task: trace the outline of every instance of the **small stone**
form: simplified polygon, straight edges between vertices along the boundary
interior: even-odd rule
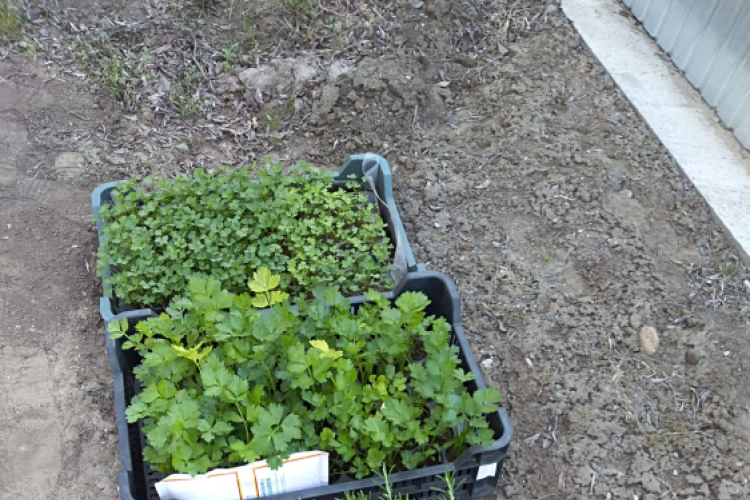
[[[350,72],[353,68],[348,64],[344,61],[334,61],[328,69],[328,79],[332,81],[337,80],[340,76],[345,75]]]
[[[647,326],[640,329],[640,342],[642,351],[649,356],[655,354],[658,348],[659,344],[659,338],[656,330],[653,327]]]
[[[486,369],[490,368],[493,364],[493,362],[492,358],[487,358],[481,362],[481,366]]]
[[[75,152],[64,152],[57,156],[55,160],[55,168],[60,178],[69,179],[79,178],[85,166],[85,159],[82,154]]]
[[[699,247],[709,248],[709,243],[707,238],[703,237],[697,239],[696,244]]]
[[[685,476],[685,478],[688,483],[688,484],[697,485],[703,484],[704,482],[703,478],[697,475],[691,474],[689,474]]]
[[[689,328],[701,328],[705,326],[704,322],[698,319],[691,317],[689,318],[688,318],[686,323]]]
[[[612,182],[617,185],[621,185],[626,179],[626,175],[624,173],[616,171],[613,171],[609,173],[609,177]]]
[[[700,362],[700,357],[698,353],[693,349],[691,348],[686,350],[685,359],[686,359],[686,363],[690,365],[696,365]]]
[[[429,184],[425,189],[425,201],[437,201],[440,196],[440,187],[435,184]]]
[[[188,151],[189,148],[187,144],[183,143],[180,143],[175,146],[177,150],[182,151]]]
[[[661,485],[658,480],[654,474],[650,472],[645,472],[640,478],[640,482],[644,490],[651,493],[659,493],[661,490]]]
[[[121,157],[112,155],[113,156],[106,156],[105,159],[110,163],[114,165],[121,165],[126,163],[125,159]]]
[[[331,113],[339,98],[339,88],[334,85],[326,85],[322,90],[319,99],[315,101],[313,111],[314,123],[323,123],[325,116]],[[355,102],[355,109],[362,110],[357,107]]]

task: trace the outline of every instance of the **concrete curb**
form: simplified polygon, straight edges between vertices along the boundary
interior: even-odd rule
[[[628,8],[618,0],[562,0],[562,9],[575,26],[580,35],[652,130],[670,152],[682,170],[706,200],[715,216],[734,240],[745,263],[750,265],[750,154],[720,122],[716,114],[670,61],[653,39],[628,16],[623,16],[619,13]]]

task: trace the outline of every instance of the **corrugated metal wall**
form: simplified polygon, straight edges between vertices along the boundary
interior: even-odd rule
[[[744,146],[750,149],[750,0],[622,0],[631,10],[633,14],[671,57],[677,67],[684,71],[687,78],[702,94],[708,104],[714,107],[726,126],[733,130],[735,135]]]

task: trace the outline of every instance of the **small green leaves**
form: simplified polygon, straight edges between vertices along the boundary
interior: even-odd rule
[[[385,224],[375,210],[362,209],[366,201],[359,191],[361,184],[334,190],[331,173],[322,173],[306,164],[301,164],[287,176],[279,164],[256,170],[255,165],[235,171],[224,169],[212,174],[194,171],[193,175],[138,185],[134,181],[122,182],[112,194],[118,202],[101,209],[103,245],[99,248],[98,273],[108,266],[114,272],[106,281],[120,300],[132,305],[164,307],[173,298],[188,294],[219,301],[221,289],[240,294],[249,288],[255,293],[254,306],[261,309],[284,301],[286,296],[275,290],[280,286],[293,295],[309,297],[315,285],[337,285],[349,296],[372,287],[381,289],[388,286],[387,267],[392,258],[393,245],[386,236]],[[189,280],[193,277],[211,278],[199,286]],[[181,308],[186,305],[172,303],[173,307]]]
[[[194,278],[188,284],[190,296],[174,299],[166,313],[131,326],[125,320],[109,324],[110,334],[126,347],[139,350],[143,361],[133,371],[145,389],[133,398],[125,416],[131,424],[142,420],[147,443],[143,456],[153,468],[164,473],[179,472],[194,474],[218,467],[228,467],[267,458],[270,467],[278,467],[293,452],[317,449],[331,452],[344,473],[360,479],[386,467],[411,469],[437,463],[444,449],[451,448],[457,457],[467,446],[491,444],[494,435],[486,416],[496,410],[501,394],[494,388],[469,393],[464,383],[474,378],[461,368],[457,347],[450,344],[451,326],[443,319],[424,315],[430,301],[420,293],[404,293],[393,303],[377,291],[366,294],[369,301],[352,314],[350,302],[335,288],[317,287],[313,302],[301,302],[294,308],[279,289],[283,280],[268,267],[254,272],[247,289],[263,301],[263,306],[246,292],[238,296],[224,290],[216,279]]]

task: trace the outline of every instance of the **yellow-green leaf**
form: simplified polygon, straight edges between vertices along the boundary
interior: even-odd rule
[[[285,300],[290,296],[286,293],[278,291],[274,290],[276,291],[271,292],[271,298],[270,305],[272,305],[283,302]]]
[[[172,347],[183,357],[189,353],[189,351],[183,347],[178,345],[173,344]]]
[[[273,275],[270,277],[268,290],[272,290],[278,287],[280,283],[280,275]]]
[[[323,352],[327,352],[330,348],[325,340],[311,340],[310,343],[312,346],[318,349]]]
[[[343,355],[343,351],[337,351],[330,348],[325,340],[311,340],[310,343],[313,347],[321,351],[321,355],[323,358],[338,359]]]
[[[268,301],[265,295],[256,295],[256,296],[252,298],[252,303],[253,307],[258,308],[264,308],[269,306]]]
[[[261,293],[271,291],[280,285],[280,275],[273,275],[270,269],[266,267],[262,267],[253,274],[253,279],[247,283],[252,292]]]

